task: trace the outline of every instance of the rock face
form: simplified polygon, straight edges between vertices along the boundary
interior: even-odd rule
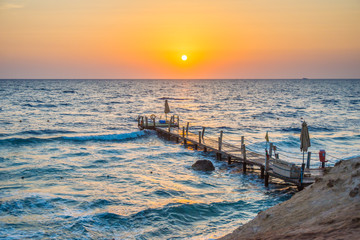
[[[211,161],[207,160],[199,160],[195,162],[192,166],[193,169],[199,171],[211,171],[215,170],[215,168]]]
[[[237,229],[232,233],[220,239],[222,240],[249,239],[285,240],[312,239],[359,239],[360,231],[360,158],[355,158],[350,160],[342,161],[335,165],[324,177],[295,195],[289,200],[260,213],[257,217],[248,223]]]

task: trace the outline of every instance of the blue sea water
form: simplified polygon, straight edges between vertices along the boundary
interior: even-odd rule
[[[303,119],[308,123],[312,145],[309,150],[313,152],[312,167],[319,166],[317,152],[325,148],[330,165],[339,160],[360,155],[360,80],[288,80],[0,80],[0,239],[194,239],[206,239],[220,237],[255,217],[257,213],[290,198],[296,190],[292,187],[284,184],[272,184],[266,189],[257,174],[242,174],[238,166],[216,161],[212,154],[195,151],[157,137],[153,131],[138,131],[137,126],[137,115],[154,113],[164,118],[163,110],[164,100],[168,99],[172,112],[180,115],[181,124],[190,121],[190,130],[195,131],[206,125],[206,136],[217,137],[220,130],[224,131],[224,140],[239,145],[241,136],[245,136],[245,143],[249,149],[263,153],[265,145],[264,133],[269,132],[270,141],[278,147],[280,158],[297,163],[302,163],[302,155],[299,148],[299,136]],[[217,170],[211,173],[195,172],[190,167],[198,159],[212,160]]]

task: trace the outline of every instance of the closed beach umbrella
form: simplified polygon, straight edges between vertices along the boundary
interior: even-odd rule
[[[309,147],[311,146],[309,133],[307,125],[305,121],[302,124],[302,128],[300,138],[301,143],[300,148],[303,153],[303,164],[304,162],[304,152],[307,152]]]
[[[169,105],[167,100],[165,100],[165,109],[164,111],[166,118],[167,121],[167,115],[170,111]]]
[[[266,148],[267,150],[267,146],[269,141],[268,131],[267,131],[265,136],[266,144]]]

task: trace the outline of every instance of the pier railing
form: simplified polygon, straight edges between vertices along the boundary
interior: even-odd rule
[[[224,141],[224,134],[221,130],[218,138],[207,136],[205,134],[206,127],[202,127],[202,131],[192,132],[190,130],[190,124],[188,121],[184,126],[180,126],[178,117],[172,116],[168,122],[164,123],[158,123],[154,118],[150,124],[147,117],[138,117],[138,125],[140,129],[153,129],[160,135],[165,137],[169,140],[174,140],[179,143],[182,142],[184,145],[191,146],[196,150],[211,151],[215,152],[218,160],[227,160],[229,164],[234,163],[241,163],[243,166],[243,172],[247,172],[247,166],[255,166],[259,168],[261,173],[260,176],[265,179],[265,186],[268,186],[270,177],[278,178],[296,185],[301,188],[314,182],[316,177],[321,177],[322,173],[321,169],[311,169],[309,164],[311,155],[309,152],[308,156],[307,167],[302,166],[302,168],[296,167],[292,162],[283,161],[279,159],[279,148],[275,147],[271,142],[268,149],[262,154],[246,146],[244,136],[241,137],[241,142],[240,146]],[[298,170],[300,174],[296,174]]]

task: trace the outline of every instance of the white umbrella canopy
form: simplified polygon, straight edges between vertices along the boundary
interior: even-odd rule
[[[309,147],[311,146],[309,133],[307,125],[305,121],[302,124],[302,128],[300,137],[300,141],[301,143],[300,148],[303,153],[303,164],[304,162],[304,152],[307,152]]]
[[[170,111],[169,105],[167,100],[165,100],[165,107],[164,111],[166,118],[167,121],[167,115]]]

